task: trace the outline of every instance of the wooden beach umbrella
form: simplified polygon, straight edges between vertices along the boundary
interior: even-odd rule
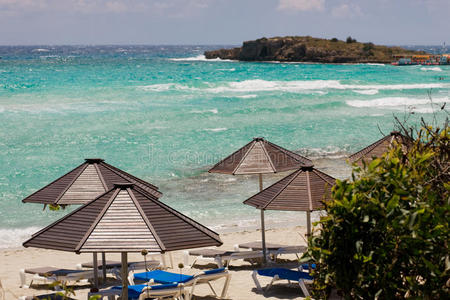
[[[92,201],[79,208],[33,235],[30,239],[23,243],[23,247],[33,247],[81,253],[112,252],[121,253],[122,259],[122,299],[128,299],[127,264],[127,252],[140,252],[144,249],[151,253],[162,253],[169,251],[201,247],[222,245],[219,235],[202,225],[161,202],[155,197],[139,186],[131,183],[116,183],[113,188]]]
[[[303,166],[312,166],[312,161],[302,156],[270,142],[259,136],[229,156],[222,160],[209,170],[210,173],[218,173],[234,175],[246,175],[259,174],[259,186],[261,192],[263,188],[262,174],[275,173],[297,169]],[[261,221],[262,243],[264,262],[266,258],[265,235],[264,214],[264,210],[261,210]]]
[[[367,164],[372,161],[373,157],[380,157],[390,149],[395,142],[401,144],[406,151],[406,148],[411,141],[408,138],[397,131],[392,131],[390,134],[382,138],[374,143],[351,155],[349,157],[350,162],[355,163],[362,165],[364,160]]]
[[[311,211],[320,210],[323,208],[323,201],[329,200],[331,196],[331,189],[335,182],[334,178],[310,166],[307,167],[302,167],[296,171],[277,182],[267,188],[244,201],[244,204],[252,206],[262,211],[269,210],[304,211],[307,213],[307,234],[311,235]]]
[[[79,166],[22,200],[25,203],[40,203],[45,205],[58,205],[64,207],[68,205],[80,205],[90,201],[114,187],[114,182],[128,182],[133,183],[145,190],[152,195],[158,198],[162,196],[162,194],[155,185],[151,184],[128,173],[107,163],[103,159],[97,158],[88,158]],[[97,255],[95,252],[93,257],[95,278],[94,283],[96,287],[98,286],[97,265]],[[105,268],[106,258],[104,253],[102,253],[102,260],[103,278],[106,279],[106,270]]]
[[[87,158],[85,162],[69,172],[22,200],[25,203],[40,203],[46,205],[58,205],[62,206],[71,205],[79,205],[89,202],[113,187],[113,182],[128,182],[133,183],[144,189],[149,193],[158,198],[162,195],[156,186],[134,176],[105,162],[102,158]]]

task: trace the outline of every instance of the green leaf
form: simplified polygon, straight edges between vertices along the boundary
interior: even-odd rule
[[[387,206],[387,210],[390,211],[398,206],[399,201],[400,199],[399,195],[394,195],[388,202]]]

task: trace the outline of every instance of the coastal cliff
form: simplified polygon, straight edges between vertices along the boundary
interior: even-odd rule
[[[375,45],[371,43],[360,43],[348,37],[347,41],[342,41],[335,39],[330,40],[310,37],[289,36],[285,37],[263,38],[251,41],[247,41],[243,43],[242,47],[229,49],[222,49],[204,52],[206,59],[213,59],[218,58],[245,61],[266,61],[299,62],[334,63],[391,63],[393,55],[400,54],[424,54],[424,52],[413,51],[404,49],[400,47],[391,47]]]

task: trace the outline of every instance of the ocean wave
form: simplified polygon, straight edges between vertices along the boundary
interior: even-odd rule
[[[33,49],[32,52],[49,52],[50,50],[49,49],[41,48],[35,48],[37,49]]]
[[[178,58],[171,58],[168,60],[175,61],[205,61],[207,60],[205,56],[206,55],[199,55],[194,57]]]
[[[426,71],[431,71],[440,72],[443,70],[439,67],[423,67],[419,70]]]
[[[354,90],[352,91],[359,94],[368,95],[374,95],[380,92],[378,91],[380,90],[374,89],[372,89],[367,90]]]
[[[169,60],[174,61],[219,61],[223,62],[225,61],[229,62],[233,60],[216,58],[214,59],[208,59],[204,56],[206,55],[199,55],[194,57],[178,58],[169,58]]]
[[[246,95],[236,96],[237,98],[248,99],[252,98],[256,98],[258,96],[255,94],[248,94]]]
[[[182,90],[199,91],[211,93],[225,93],[229,92],[240,93],[265,92],[271,92],[275,91],[290,92],[315,91],[326,90],[344,90],[351,89],[357,92],[368,95],[375,94],[374,90],[402,90],[425,89],[435,89],[449,87],[449,84],[439,83],[424,83],[402,84],[381,84],[377,85],[351,84],[344,84],[337,80],[282,81],[270,81],[259,79],[237,81],[218,83],[213,83],[205,82],[205,87],[195,87],[179,84],[172,83],[160,84],[156,84],[137,87],[147,91],[162,92],[170,90]]]
[[[29,228],[13,229],[0,229],[0,241],[2,241],[2,243],[0,243],[0,248],[12,248],[21,247],[22,243],[26,240],[31,237],[31,235],[39,230],[39,228],[37,227],[27,227]]]
[[[442,88],[446,86],[440,83],[420,84],[403,84],[381,85],[366,85],[344,84],[337,80],[322,80],[300,81],[269,81],[258,79],[253,80],[248,80],[236,82],[228,82],[221,86],[204,89],[213,93],[230,92],[253,92],[276,91],[295,92],[307,90],[316,90],[331,89],[344,90],[348,89],[361,90],[394,90],[417,89],[421,89]]]
[[[311,159],[327,158],[336,159],[347,157],[349,154],[348,150],[339,147],[333,146],[327,146],[329,147],[321,148],[304,148],[297,150],[299,151],[294,151],[301,155],[306,156]]]
[[[206,130],[204,131],[219,132],[228,130],[228,128],[207,128],[203,130]]]
[[[143,90],[146,91],[162,92],[172,90],[187,90],[192,89],[188,87],[180,84],[171,83],[167,83],[165,84],[155,84],[143,86],[139,86],[138,88]]]
[[[350,106],[361,108],[372,107],[376,107],[380,108],[387,107],[401,107],[419,105],[424,105],[431,104],[430,100],[425,98],[418,98],[396,97],[388,97],[384,98],[381,98],[369,100],[350,100],[345,102]],[[449,98],[435,98],[432,103],[443,103],[450,102]]]
[[[194,110],[190,112],[192,113],[201,114],[205,113],[209,113],[218,114],[218,109],[216,108],[212,109],[204,110]]]

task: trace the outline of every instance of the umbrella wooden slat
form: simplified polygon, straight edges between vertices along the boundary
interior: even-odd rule
[[[393,132],[370,145],[355,153],[349,156],[349,160],[353,163],[358,163],[356,164],[362,165],[364,160],[368,164],[372,159],[374,157],[380,157],[388,151],[392,146],[395,143],[402,145],[403,150],[406,151],[411,142],[407,137],[396,131]]]
[[[107,190],[113,188],[114,182],[129,182],[135,184],[153,196],[158,198],[162,195],[156,186],[125,172],[106,163],[101,159],[87,159],[84,163],[22,200],[23,202],[28,203],[56,204],[61,205],[84,204],[94,199],[102,194]]]
[[[57,245],[61,242],[64,249],[72,247],[72,251],[86,252],[84,247],[92,248],[91,244],[101,243],[94,248],[101,252],[116,251],[118,248],[110,249],[108,247],[115,243],[122,244],[133,240],[138,241],[141,249],[152,248],[158,245],[161,252],[163,246],[166,252],[172,248],[180,249],[188,245],[194,245],[199,241],[198,247],[209,245],[220,245],[221,241],[217,234],[196,222],[167,206],[145,191],[137,186],[131,188],[119,189],[117,194],[112,190],[82,207],[35,235],[23,245],[37,247],[43,245],[47,246],[50,241]],[[75,249],[77,242],[81,240],[86,233],[88,236],[79,249]],[[100,218],[97,217],[100,212],[107,209]],[[121,211],[120,207],[126,207],[126,210]],[[161,241],[161,245],[157,244],[157,239]],[[136,197],[136,201],[131,199]],[[151,219],[155,215],[155,220]],[[90,227],[92,231],[88,233]],[[169,246],[165,246],[166,241]],[[97,224],[93,225],[94,220]],[[104,206],[110,203],[108,207]]]

